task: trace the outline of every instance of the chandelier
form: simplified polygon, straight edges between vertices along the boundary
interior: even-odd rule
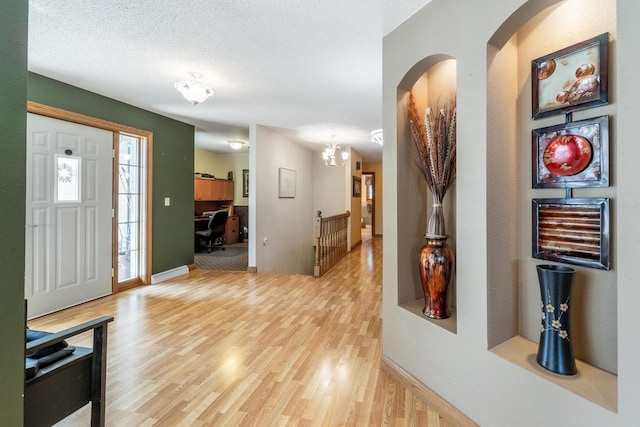
[[[371,132],[371,141],[381,146],[383,145],[383,130],[381,129],[377,129]]]
[[[324,149],[322,156],[326,166],[333,167],[340,167],[344,166],[346,161],[349,159],[350,153],[335,143],[335,135],[332,135],[332,142],[329,144],[327,144],[327,148]]]
[[[214,90],[198,80],[203,77],[201,73],[189,72],[190,80],[184,81],[179,81],[174,84],[174,87],[182,94],[184,98],[195,105],[204,101],[214,95]]]

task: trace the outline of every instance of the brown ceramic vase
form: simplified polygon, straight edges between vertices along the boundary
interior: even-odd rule
[[[424,293],[425,305],[422,313],[429,318],[438,319],[444,319],[450,316],[447,306],[447,290],[453,274],[454,264],[454,256],[453,252],[446,243],[447,236],[435,236],[425,235],[426,242],[420,251],[419,258],[420,274]]]

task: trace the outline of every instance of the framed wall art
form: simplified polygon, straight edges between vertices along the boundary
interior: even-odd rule
[[[573,199],[532,199],[532,256],[536,258],[606,270],[610,270],[609,203],[609,199],[603,198],[577,198]]]
[[[247,169],[243,169],[242,173],[243,183],[243,197],[249,197],[249,170]]]
[[[352,197],[361,197],[361,178],[357,177],[358,176],[353,176],[352,193]]]
[[[537,119],[552,115],[560,114],[608,103],[608,54],[609,34],[605,33],[593,38],[531,61],[532,103],[532,118]]]
[[[532,130],[532,188],[600,187],[607,187],[609,183],[609,116],[602,116],[594,118]]]
[[[295,170],[288,169],[284,168],[279,168],[278,186],[279,198],[295,198],[296,194],[296,182],[297,174]]]

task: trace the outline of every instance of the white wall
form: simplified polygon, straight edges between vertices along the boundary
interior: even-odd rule
[[[256,173],[251,175],[250,187],[256,190],[250,192],[250,204],[255,209],[250,209],[249,220],[249,228],[255,231],[250,239],[249,266],[255,266],[259,272],[273,272],[295,274],[312,274],[314,262],[313,239],[313,230],[315,215],[313,208],[313,175],[312,152],[263,126],[257,125],[250,128],[251,144],[251,151],[250,169]],[[280,167],[296,171],[296,198],[278,198],[278,172]]]
[[[613,59],[609,77],[616,82],[611,100],[616,105],[616,117],[611,127],[612,141],[617,151],[611,162],[615,194],[611,220],[615,232],[613,268],[602,288],[592,291],[605,293],[614,284],[606,303],[592,308],[615,317],[617,328],[607,327],[617,338],[617,386],[612,390],[593,389],[593,396],[582,397],[583,371],[575,377],[559,379],[536,368],[535,355],[517,353],[523,360],[517,364],[490,351],[491,326],[500,319],[503,309],[505,322],[513,322],[513,302],[529,296],[512,291],[524,274],[530,280],[531,255],[519,253],[529,240],[518,189],[530,190],[519,175],[520,165],[508,165],[502,161],[515,161],[517,144],[530,145],[512,124],[503,150],[490,138],[493,126],[500,120],[493,105],[502,101],[488,98],[488,77],[499,75],[498,71],[487,71],[492,50],[487,43],[493,38],[507,40],[529,19],[555,0],[496,0],[488,7],[487,2],[434,0],[383,39],[383,91],[385,228],[383,278],[383,353],[481,425],[486,426],[534,426],[557,423],[567,426],[633,426],[640,420],[640,362],[640,336],[637,332],[637,303],[640,299],[636,265],[640,255],[637,238],[640,234],[640,223],[635,218],[640,206],[637,184],[640,180],[640,148],[634,123],[640,115],[640,84],[635,71],[640,65],[640,29],[637,25],[640,2],[620,1],[616,4],[615,42],[611,43]],[[406,283],[419,283],[414,259],[422,242],[427,201],[419,181],[410,175],[405,148],[405,99],[397,88],[413,66],[428,57],[445,54],[457,59],[458,141],[458,173],[456,183],[456,246],[457,326],[455,334],[399,306]],[[593,23],[595,36],[603,25],[611,25],[607,17],[611,2],[607,0],[581,24],[586,32]],[[508,57],[497,62],[516,69],[516,62],[530,61],[529,52],[519,51],[518,40],[510,41]],[[572,25],[562,24],[551,30],[566,37],[582,37]],[[506,81],[514,100],[521,95],[518,79],[511,74]],[[585,1],[565,0],[565,13],[581,10]],[[501,119],[519,122],[515,100]],[[510,293],[499,305],[494,297],[506,281]],[[602,391],[610,409],[593,402]],[[573,323],[573,328],[594,328],[590,323]],[[553,6],[539,15],[551,14],[559,6]],[[507,182],[499,179],[504,165]],[[551,44],[557,36],[549,33],[548,40]],[[498,268],[507,269],[506,274],[495,273]],[[519,333],[525,333],[529,326],[523,324]],[[530,317],[525,310],[517,315]],[[502,191],[507,202],[500,202]],[[583,272],[596,278],[601,275]],[[531,296],[537,305],[539,297]]]
[[[350,206],[345,203],[347,189],[344,184],[347,170],[345,167],[327,167],[322,157],[322,152],[312,152],[313,172],[313,212],[321,211],[323,217],[326,217],[341,214],[350,209]]]

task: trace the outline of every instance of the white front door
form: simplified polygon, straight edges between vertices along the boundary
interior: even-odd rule
[[[25,295],[28,301],[28,317],[32,318],[110,294],[112,290],[112,178],[113,136],[112,132],[28,113],[27,131],[25,266]]]

